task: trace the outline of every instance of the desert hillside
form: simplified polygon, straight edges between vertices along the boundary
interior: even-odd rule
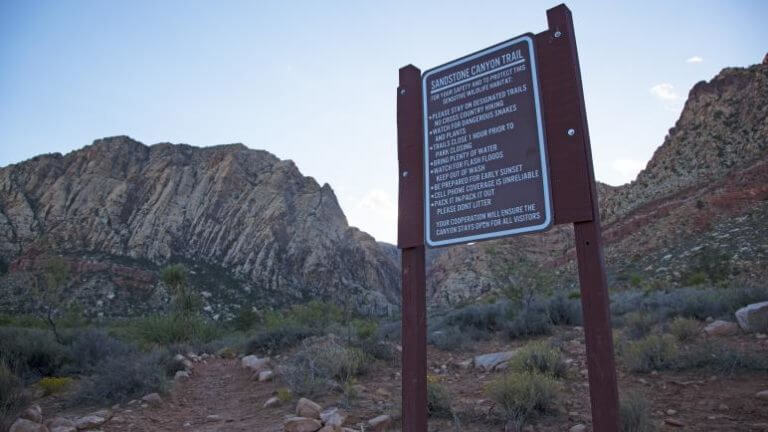
[[[162,309],[170,296],[159,280],[159,270],[166,265],[182,262],[193,270],[209,316],[228,320],[245,308],[274,308],[315,299],[333,300],[375,314],[388,314],[399,301],[399,273],[394,263],[372,237],[349,226],[331,187],[302,175],[292,161],[283,161],[264,151],[251,150],[239,144],[199,148],[164,143],[148,146],[126,137],[105,138],[67,155],[44,155],[0,169],[0,258],[8,274],[0,277],[0,311],[31,311],[36,307],[27,294],[30,287],[41,284],[35,276],[51,256],[63,256],[73,273],[66,289],[89,316],[133,316]]]

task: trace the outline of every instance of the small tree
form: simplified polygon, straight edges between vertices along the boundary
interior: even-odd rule
[[[553,280],[551,270],[542,265],[524,257],[520,257],[516,259],[509,259],[499,252],[495,247],[490,250],[491,257],[490,268],[493,277],[501,282],[501,293],[513,302],[522,305],[528,304],[537,296],[545,296],[552,293]]]
[[[56,340],[61,343],[62,339],[58,331],[56,321],[61,311],[67,303],[64,293],[64,289],[69,278],[69,267],[66,261],[60,257],[51,257],[46,261],[43,272],[43,281],[37,283],[36,295],[44,318],[51,329]]]
[[[170,288],[173,301],[174,312],[177,318],[187,318],[197,314],[199,307],[199,300],[190,290],[188,286],[188,271],[182,264],[175,264],[164,268],[161,276],[164,283]]]

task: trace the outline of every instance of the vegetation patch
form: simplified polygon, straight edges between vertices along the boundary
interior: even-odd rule
[[[74,381],[71,377],[44,377],[38,382],[38,386],[42,389],[44,394],[47,395],[62,393],[70,388]]]
[[[528,344],[519,351],[512,359],[509,364],[511,370],[518,372],[533,372],[548,375],[557,378],[564,378],[567,374],[567,366],[559,349],[555,348],[544,342],[535,342]]]
[[[520,430],[526,422],[538,415],[544,415],[554,412],[557,398],[558,384],[551,376],[533,372],[510,372],[490,383],[486,390],[487,396],[497,404],[505,421]]]
[[[7,430],[16,419],[23,408],[27,405],[28,401],[22,380],[18,378],[12,367],[12,359],[3,355],[0,355],[0,430]]]
[[[620,429],[621,432],[654,432],[656,428],[652,420],[651,413],[651,407],[647,400],[639,393],[632,392],[621,397],[619,409]]]

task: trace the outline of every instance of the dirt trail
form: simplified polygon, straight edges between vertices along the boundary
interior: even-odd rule
[[[173,431],[207,432],[212,431],[254,431],[275,432],[282,431],[282,417],[286,408],[263,408],[263,403],[271,397],[276,388],[276,384],[269,382],[257,382],[250,379],[250,372],[239,366],[239,360],[210,359],[205,363],[196,363],[190,378],[175,383],[171,393],[165,396],[163,406],[142,408],[139,403],[129,404],[115,411],[115,417],[102,428],[106,432]]]

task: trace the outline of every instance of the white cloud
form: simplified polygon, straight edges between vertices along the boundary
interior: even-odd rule
[[[640,161],[632,159],[616,159],[611,163],[611,168],[618,173],[622,183],[625,183],[635,179],[638,173],[643,169],[645,164]]]
[[[689,58],[686,60],[686,63],[696,64],[697,63],[701,63],[705,60],[702,57],[698,56],[694,56]]]
[[[678,100],[680,97],[676,92],[673,85],[669,83],[660,83],[650,88],[650,92],[656,97],[661,100],[665,101],[669,101]]]
[[[349,223],[372,235],[377,240],[393,243],[396,241],[397,219],[397,203],[390,193],[380,189],[370,189],[358,200],[354,203],[348,214]]]

